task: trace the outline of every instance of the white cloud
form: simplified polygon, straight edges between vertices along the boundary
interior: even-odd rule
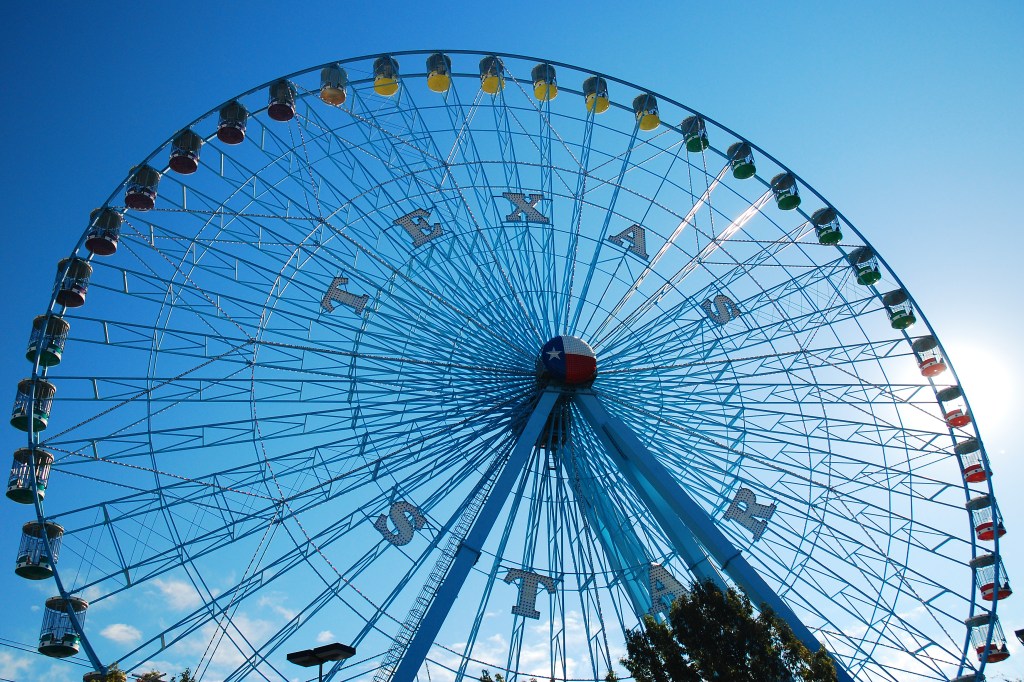
[[[44,679],[48,682],[76,682],[76,676],[79,681],[81,678],[80,668],[73,668],[66,663],[55,662],[48,670],[36,679]]]
[[[32,664],[32,660],[27,657],[14,655],[8,652],[0,652],[0,677],[13,680],[23,678],[21,673],[27,670]]]
[[[325,630],[318,633],[316,637],[316,643],[324,644],[335,641],[336,637],[334,633],[329,630]]]
[[[118,596],[108,596],[104,598],[103,592],[98,585],[93,585],[78,593],[78,595],[84,599],[89,603],[90,611],[95,612],[101,609],[106,609],[115,605],[118,600]]]
[[[205,657],[210,656],[209,667],[203,677],[204,681],[222,679],[235,669],[250,661],[253,651],[252,647],[260,648],[280,625],[266,620],[251,618],[244,613],[238,612],[229,621],[207,622],[200,630],[179,643],[179,653],[185,652]]]
[[[283,602],[286,601],[286,596],[279,593],[271,593],[260,597],[257,603],[259,607],[270,610],[287,620],[291,620],[296,615],[294,611],[284,606]]]
[[[527,620],[518,655],[518,679],[527,680],[532,677],[538,680],[548,680],[551,673],[551,623],[547,620]],[[588,640],[590,634],[584,624],[582,613],[571,610],[566,612],[562,639],[565,652],[582,652],[582,657],[567,656],[555,664],[556,679],[576,679],[584,675],[581,670],[590,668]],[[504,672],[510,645],[504,631],[480,634],[470,654],[474,661],[469,665],[468,672],[472,675],[478,675],[480,670],[485,668],[493,672]],[[459,655],[446,652],[439,654],[432,651],[432,656],[439,662],[452,669],[459,668]],[[454,676],[448,670],[436,670],[431,666],[431,678],[436,682],[454,682]],[[610,632],[609,646],[612,650],[610,657],[614,666],[618,659],[618,653],[622,648]],[[457,652],[461,652],[465,643],[448,645]]]
[[[152,582],[173,610],[184,610],[194,608],[200,605],[201,601],[200,595],[190,583],[172,578],[167,580],[155,579]]]
[[[118,643],[129,644],[140,641],[142,637],[141,632],[136,628],[130,625],[118,623],[114,623],[104,628],[100,633],[104,637]]]

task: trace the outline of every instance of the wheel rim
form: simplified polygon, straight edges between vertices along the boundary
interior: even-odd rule
[[[483,95],[474,59],[460,55],[447,94],[428,92],[420,54],[407,54],[395,97],[374,95],[372,58],[348,60],[348,99],[339,109],[320,102],[313,70],[292,76],[300,86],[296,117],[287,123],[268,120],[264,88],[238,96],[252,112],[242,145],[218,143],[215,112],[192,124],[207,140],[196,175],[164,174],[155,211],[128,210],[116,257],[97,260],[87,305],[63,315],[73,325],[68,349],[92,348],[39,373],[60,384],[56,414],[95,396],[82,415],[40,435],[76,501],[47,496],[45,517],[65,525],[61,592],[89,594],[94,605],[155,591],[173,600],[174,625],[148,628],[129,646],[113,646],[85,630],[102,660],[145,661],[176,637],[211,672],[283,674],[283,653],[328,630],[326,615],[355,623],[343,635],[368,654],[342,668],[341,678],[380,668],[420,595],[464,516],[516,439],[517,415],[537,389],[536,354],[550,336],[575,333],[593,344],[601,360],[594,390],[680,481],[853,675],[893,680],[892,662],[923,646],[936,653],[911,671],[926,680],[972,668],[961,622],[981,607],[966,563],[977,554],[960,491],[972,496],[950,455],[954,443],[976,435],[973,424],[950,435],[937,410],[933,385],[918,373],[909,341],[926,333],[923,315],[910,336],[891,328],[878,294],[903,285],[882,263],[882,282],[862,287],[845,255],[867,243],[848,222],[840,246],[820,245],[806,214],[777,210],[766,178],[787,170],[753,144],[763,166],[754,179],[734,180],[724,148],[739,139],[707,117],[711,147],[688,154],[677,121],[690,111],[659,94],[661,127],[640,132],[628,102],[641,90],[611,78],[613,107],[605,114],[588,113],[578,86],[592,73],[557,63],[560,98],[537,103],[529,70],[540,60],[503,56],[505,88]],[[433,673],[478,674],[478,667],[573,679],[599,679],[618,656],[622,628],[635,626],[637,610],[575,500],[621,493],[610,505],[635,529],[647,517],[573,406],[555,411],[569,435],[557,454],[538,449],[428,659]],[[531,667],[536,646],[522,617],[503,624],[506,652],[489,649],[489,612],[514,605],[518,590],[502,581],[509,569],[556,576],[562,588],[538,596],[547,645],[546,667]],[[761,539],[723,516],[742,487],[778,506]],[[424,518],[407,545],[391,545],[373,523],[400,501],[414,505]],[[688,573],[655,527],[636,534],[647,555],[685,580]],[[300,622],[256,626],[253,607],[304,614]],[[242,577],[227,582],[225,552],[246,558]],[[593,636],[587,643],[572,640],[573,606]],[[904,613],[926,602],[928,629]],[[396,515],[383,526],[404,541],[409,532],[395,523]],[[169,143],[146,162],[164,169]],[[270,566],[275,587],[252,587]],[[937,568],[926,575],[911,568],[924,558]],[[320,596],[295,598],[314,583]],[[566,528],[586,539],[576,549]]]

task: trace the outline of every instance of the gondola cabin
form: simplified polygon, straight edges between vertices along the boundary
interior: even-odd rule
[[[980,444],[976,438],[967,438],[955,446],[954,451],[959,459],[964,480],[969,483],[976,483],[984,481],[989,478]]]
[[[57,269],[56,286],[57,290],[56,297],[56,302],[60,305],[70,308],[81,307],[85,302],[92,273],[92,267],[87,261],[77,258],[59,260]]]
[[[147,211],[153,209],[158,193],[158,188],[161,177],[160,172],[146,164],[133,168],[126,190],[124,201],[126,207],[141,211]]]
[[[80,644],[80,636],[76,630],[69,614],[69,609],[74,612],[80,626],[83,626],[85,615],[88,608],[88,602],[78,597],[70,597],[67,601],[60,596],[47,599],[45,603],[42,628],[40,632],[38,648],[39,653],[53,658],[64,658],[75,655],[79,652]]]
[[[811,223],[814,227],[819,244],[826,245],[835,245],[841,242],[843,236],[838,216],[835,210],[829,207],[816,210],[811,216]]]
[[[983,494],[968,501],[965,506],[970,512],[977,539],[984,541],[991,541],[997,537],[1002,537],[1006,532],[1001,516],[992,506],[991,498],[987,494]]]
[[[217,133],[217,137],[221,142],[231,145],[239,144],[244,141],[247,127],[248,111],[240,102],[234,100],[222,106],[219,112],[219,119]]]
[[[983,600],[988,601],[997,601],[1009,597],[1012,593],[1005,570],[1000,559],[993,554],[988,553],[977,556],[969,562],[974,574],[976,583]]]
[[[441,53],[434,53],[428,57],[426,61],[427,77],[427,85],[430,90],[437,93],[443,93],[449,91],[451,84],[451,60],[449,56]]]
[[[558,93],[557,81],[555,68],[549,64],[543,63],[535,66],[530,73],[536,99],[540,101],[549,101],[555,99]]]
[[[47,429],[53,398],[56,392],[56,386],[42,378],[35,379],[24,379],[18,383],[16,396],[10,421],[11,425],[17,429],[27,432],[30,430],[30,420],[33,433]]]
[[[748,143],[742,141],[731,144],[727,151],[728,160],[733,177],[737,179],[747,179],[756,175],[756,167],[751,147]]]
[[[1010,654],[1007,646],[1006,639],[998,620],[998,616],[987,612],[965,619],[965,625],[969,628],[971,644],[975,651],[980,662],[987,659],[988,663],[994,663],[1002,661],[1008,658]]]
[[[36,496],[40,501],[44,499],[50,469],[54,459],[50,453],[44,450],[36,448],[20,448],[14,451],[6,494],[9,499],[20,504],[33,504]],[[35,492],[33,492],[33,474],[35,478]]]
[[[951,386],[937,392],[937,396],[942,406],[945,421],[950,428],[959,428],[969,425],[972,420],[967,408],[962,392],[959,386]]]
[[[340,106],[345,103],[347,96],[347,92],[348,78],[347,71],[338,64],[334,64],[323,68],[321,71],[320,86],[320,97],[322,101],[331,106]]]
[[[203,143],[203,138],[190,129],[184,129],[176,134],[173,138],[168,166],[173,172],[186,175],[194,173],[198,170],[201,150]]]
[[[390,97],[396,94],[399,88],[399,66],[397,60],[390,56],[385,55],[379,57],[375,60],[373,65],[374,81],[374,91],[379,95],[386,97]]]
[[[939,349],[937,340],[934,336],[928,335],[917,339],[912,343],[912,348],[918,363],[919,369],[922,375],[929,378],[934,377],[942,373],[946,370],[946,365]]]
[[[643,131],[651,131],[656,129],[660,124],[660,120],[659,109],[656,97],[650,93],[644,93],[633,99],[633,109],[639,129]]]
[[[708,136],[704,119],[698,115],[693,115],[684,119],[681,124],[681,129],[684,137],[684,141],[687,151],[693,153],[701,152],[707,149],[709,145]]]
[[[504,67],[500,59],[496,56],[491,55],[483,58],[479,64],[479,70],[482,90],[487,94],[494,95],[503,90],[505,81],[504,76]]]
[[[267,115],[273,120],[279,122],[286,122],[294,118],[296,111],[296,87],[286,79],[279,79],[269,86]]]
[[[608,85],[605,79],[597,76],[592,76],[584,80],[582,88],[585,99],[586,111],[596,114],[600,114],[606,112],[610,105]]]
[[[897,289],[889,292],[883,295],[882,299],[890,320],[890,324],[893,329],[899,330],[903,330],[908,328],[916,323],[916,318],[911,301],[907,293],[901,289]]]
[[[870,247],[865,246],[857,249],[849,254],[848,259],[854,269],[857,283],[863,286],[869,286],[877,283],[881,278],[881,274],[878,263],[877,257]]]
[[[799,191],[796,180],[792,173],[784,172],[773,177],[770,182],[770,187],[773,194],[777,207],[781,210],[792,210],[797,208],[801,202]]]
[[[109,256],[114,254],[117,249],[119,234],[123,219],[121,213],[109,206],[91,211],[88,230],[84,247],[92,253],[98,256]]]
[[[60,364],[69,331],[71,325],[62,318],[55,315],[41,315],[34,318],[26,353],[26,359],[30,362],[38,362],[41,367],[51,367]]]
[[[51,522],[41,523],[34,521],[24,524],[14,571],[18,576],[32,580],[48,579],[54,575],[54,566],[57,561],[64,529],[60,525]]]

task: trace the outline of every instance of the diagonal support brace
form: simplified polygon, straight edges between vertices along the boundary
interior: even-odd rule
[[[546,389],[540,396],[507,461],[498,476],[472,527],[459,548],[448,572],[438,589],[422,621],[392,677],[397,682],[406,682],[414,679],[472,568],[480,556],[480,551],[515,483],[526,467],[534,447],[560,394],[556,389]]]
[[[607,412],[596,395],[591,392],[583,392],[576,395],[577,403],[584,415],[611,453],[618,456],[617,462],[627,477],[639,483],[637,491],[659,522],[667,522],[669,527],[663,529],[675,545],[678,534],[667,514],[673,515],[686,526],[688,533],[678,538],[683,544],[675,548],[683,557],[693,549],[686,545],[687,535],[692,534],[722,569],[747,595],[756,605],[765,604],[787,623],[799,640],[812,651],[817,651],[822,645],[791,609],[770,587],[729,540],[706,512],[680,487],[675,478],[648,450],[623,421]],[[836,661],[836,671],[839,682],[853,682],[851,675]]]

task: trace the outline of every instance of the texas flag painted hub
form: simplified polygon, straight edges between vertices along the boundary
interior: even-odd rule
[[[596,355],[592,348],[583,340],[574,336],[563,335],[555,337],[547,342],[543,347],[541,353],[541,359],[545,368],[552,379],[570,385],[584,384],[593,380],[596,374]]]

